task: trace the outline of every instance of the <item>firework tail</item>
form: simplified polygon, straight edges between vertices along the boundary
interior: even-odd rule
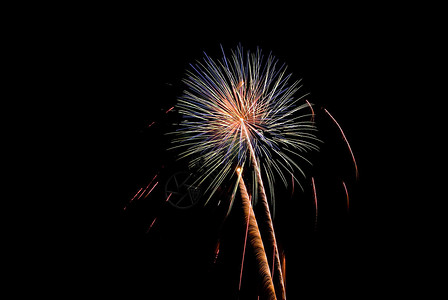
[[[272,246],[272,250],[274,254],[272,272],[275,276],[273,279],[275,283],[276,289],[277,294],[279,299],[285,300],[286,296],[283,279],[280,261],[278,251],[277,243],[269,206],[260,170],[256,159],[254,150],[253,149],[245,126],[242,120],[242,130],[243,130],[248,144],[252,162],[257,177],[259,192],[260,197],[263,209],[264,215],[267,225],[267,229],[268,243]],[[277,271],[273,272],[275,268]]]
[[[318,208],[317,197],[315,185],[314,179],[312,176],[311,178],[313,190],[314,199],[315,207],[315,217],[314,230],[317,231],[318,212]]]
[[[282,270],[283,282],[286,289],[286,263],[285,254],[283,250],[281,253]]]
[[[244,262],[246,246],[247,242],[247,238],[249,229],[249,222],[251,214],[251,210],[249,210],[249,215],[246,221],[247,226],[246,227],[245,237],[243,249],[242,261],[241,264],[240,277],[239,286],[239,290],[241,290],[242,275],[243,271]]]
[[[338,127],[342,135],[343,139],[346,143],[352,157],[355,169],[355,175],[356,179],[359,179],[359,175],[357,165],[356,160],[354,156],[353,152],[349,143],[341,127],[334,117],[329,113],[327,109],[324,108],[324,110]]]
[[[346,201],[347,213],[349,213],[349,198],[348,191],[346,185],[344,181],[342,181],[343,186],[345,191],[346,197]]]
[[[246,217],[249,225],[248,234],[248,240],[254,251],[259,272],[261,281],[261,287],[266,298],[270,300],[276,300],[275,291],[267,258],[266,254],[261,237],[257,221],[255,217],[251,203],[248,194],[246,187],[242,178],[240,178],[239,182],[239,186],[241,194],[243,210]]]

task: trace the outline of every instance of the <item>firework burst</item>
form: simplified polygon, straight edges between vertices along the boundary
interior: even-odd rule
[[[297,161],[310,162],[301,154],[311,150],[319,150],[315,143],[319,140],[315,137],[314,114],[311,104],[304,98],[306,94],[296,95],[301,86],[300,81],[291,82],[291,74],[286,73],[287,67],[280,64],[270,53],[266,58],[259,49],[254,53],[244,52],[240,45],[228,59],[223,49],[223,56],[221,60],[215,61],[206,55],[204,59],[191,66],[184,81],[187,87],[177,105],[178,111],[184,118],[172,141],[176,144],[173,148],[182,148],[180,159],[189,159],[190,167],[199,166],[198,186],[207,181],[204,190],[208,202],[225,179],[235,174],[234,169],[238,170],[249,160],[254,170],[253,198],[255,203],[259,193],[263,206],[263,217],[268,226],[268,241],[272,248],[273,257],[272,274],[276,274],[275,279],[279,298],[286,300],[281,267],[269,205],[262,176],[263,172],[269,189],[271,206],[275,209],[274,185],[276,176],[287,186],[290,177],[300,185],[297,174],[305,175]],[[241,176],[242,170],[238,176],[237,184],[242,182]],[[235,197],[232,196],[230,208]]]
[[[297,174],[304,174],[297,160],[309,162],[302,154],[310,150],[317,150],[314,124],[310,119],[310,103],[304,100],[305,95],[295,96],[301,87],[300,80],[291,83],[291,74],[286,74],[287,66],[281,65],[270,53],[266,58],[258,48],[255,53],[245,52],[240,45],[228,58],[222,50],[223,58],[217,62],[206,55],[204,59],[191,66],[184,81],[187,87],[176,106],[183,119],[177,131],[173,132],[175,136],[173,141],[176,145],[171,148],[182,148],[180,158],[188,158],[191,166],[200,165],[199,185],[207,179],[211,179],[205,188],[209,200],[227,176],[234,174],[235,166],[241,166],[248,157],[257,168],[257,172],[262,172],[266,177],[270,193],[271,206],[274,202],[274,184],[276,175],[286,184],[291,175],[300,186]]]

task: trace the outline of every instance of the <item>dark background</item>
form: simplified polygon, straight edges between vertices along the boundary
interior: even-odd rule
[[[401,72],[412,69],[402,56],[409,33],[407,27],[396,21],[399,13],[380,8],[352,10],[342,7],[321,11],[300,7],[293,11],[286,7],[242,9],[230,5],[219,14],[206,13],[198,8],[189,10],[158,8],[138,12],[118,7],[97,9],[75,17],[67,29],[62,30],[64,60],[72,71],[69,85],[73,91],[71,101],[76,123],[86,131],[81,133],[82,146],[72,145],[80,155],[74,158],[74,170],[82,168],[84,176],[80,181],[86,188],[73,205],[83,212],[72,221],[77,237],[67,244],[74,250],[62,268],[77,275],[69,284],[74,293],[89,293],[101,295],[121,295],[128,298],[145,297],[149,299],[237,299],[244,226],[238,200],[223,228],[219,228],[224,209],[212,205],[204,208],[199,205],[188,211],[177,210],[163,203],[163,195],[156,189],[151,197],[128,204],[132,196],[160,170],[169,175],[173,163],[165,149],[167,141],[164,135],[176,113],[165,114],[166,110],[173,106],[184,87],[181,81],[189,64],[203,57],[203,51],[217,60],[221,57],[220,44],[227,52],[241,43],[244,48],[253,51],[257,46],[286,63],[295,80],[303,77],[304,91],[312,93],[306,98],[314,104],[324,143],[320,153],[312,156],[315,165],[308,171],[315,177],[319,203],[319,223],[315,232],[312,191],[309,177],[303,180],[304,189],[291,199],[289,190],[281,191],[274,227],[286,256],[287,297],[293,299],[309,294],[355,297],[378,295],[395,283],[395,276],[410,267],[404,263],[401,243],[411,232],[402,204],[409,199],[397,190],[400,151],[394,145],[408,140],[406,123],[400,122],[407,99],[401,94],[403,87]],[[255,271],[248,247],[240,299],[256,299]],[[323,112],[322,107],[327,108],[342,126],[356,157],[360,175],[356,181],[350,155],[337,128]],[[350,196],[350,214],[346,210],[341,180],[346,181]],[[213,263],[217,238],[222,242],[217,263]],[[156,216],[158,220],[148,234],[147,229]],[[157,125],[147,128],[151,121],[157,121]]]

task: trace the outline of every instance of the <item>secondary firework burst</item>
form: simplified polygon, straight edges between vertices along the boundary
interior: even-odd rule
[[[310,103],[305,100],[306,93],[297,93],[302,86],[300,80],[291,82],[292,75],[287,73],[287,67],[279,63],[272,54],[265,56],[259,48],[253,54],[240,46],[228,57],[222,49],[222,58],[216,61],[205,54],[204,59],[191,65],[184,82],[187,87],[175,106],[183,118],[178,129],[174,133],[173,148],[181,148],[179,159],[188,159],[191,166],[200,165],[198,183],[208,182],[204,189],[208,201],[227,177],[234,175],[235,167],[243,165],[246,159],[250,160],[266,178],[270,193],[270,201],[274,201],[274,186],[275,178],[280,178],[286,186],[291,177],[300,185],[298,174],[305,176],[300,164],[304,162],[310,163],[302,154],[307,151],[318,150],[314,122],[310,121]]]

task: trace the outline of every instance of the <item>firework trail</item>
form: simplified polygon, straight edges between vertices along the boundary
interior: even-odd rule
[[[314,122],[315,114],[311,104],[308,100],[305,100],[307,103],[310,109],[312,114],[311,118],[311,122],[315,123]]]
[[[344,181],[342,181],[343,186],[345,191],[346,197],[346,201],[347,213],[349,213],[349,198],[348,191],[346,185]]]
[[[324,110],[330,117],[333,121],[338,127],[341,133],[343,138],[346,143],[351,154],[355,169],[355,171],[356,179],[360,178],[359,177],[358,169],[356,161],[350,145],[341,127],[334,117],[329,113],[327,109],[324,108]]]
[[[157,217],[155,217],[153,221],[147,230],[146,233],[150,233],[149,232],[155,223],[157,219]],[[173,193],[170,193],[165,201],[165,202],[169,202],[168,201],[170,198],[172,194]]]
[[[315,232],[317,229],[318,212],[318,208],[317,197],[315,185],[314,179],[312,176],[311,178],[313,190],[314,199],[315,207]]]
[[[267,299],[276,299],[275,291],[268,262],[263,244],[260,233],[257,221],[255,217],[249,196],[246,187],[242,178],[240,176],[239,182],[239,186],[241,194],[242,201],[244,213],[245,216],[249,225],[248,228],[248,239],[254,251],[256,257],[256,261],[258,265],[259,274],[261,279],[261,286]],[[241,276],[240,281],[241,283]]]
[[[290,174],[301,187],[297,177],[293,175],[296,170],[305,176],[296,159],[310,163],[301,153],[317,150],[314,121],[314,112],[311,107],[311,115],[305,111],[312,105],[307,101],[302,101],[306,94],[296,98],[295,94],[301,88],[300,81],[290,83],[291,74],[287,75],[285,65],[279,66],[278,61],[270,54],[266,59],[259,49],[254,53],[245,53],[240,45],[228,59],[224,52],[221,60],[215,61],[206,55],[204,59],[191,66],[184,81],[187,87],[176,106],[177,110],[184,118],[178,130],[172,133],[174,146],[170,149],[182,149],[179,159],[189,159],[191,166],[201,164],[196,184],[200,185],[210,178],[212,182],[207,184],[204,190],[208,202],[221,184],[232,172],[237,165],[241,166],[248,153],[256,176],[256,182],[263,207],[263,216],[267,224],[269,241],[275,255],[274,266],[277,270],[275,284],[280,286],[279,291],[281,300],[285,298],[281,269],[269,205],[261,173],[265,176],[270,194],[270,203],[275,210],[274,182],[277,175],[287,187],[288,183],[285,174]]]
[[[247,222],[245,237],[243,249],[242,261],[241,264],[240,277],[239,286],[239,290],[241,290],[242,275],[243,271],[244,262],[246,246],[247,242],[247,238],[249,229],[249,226],[250,222],[249,222],[251,214],[251,212],[249,209],[249,215],[247,219],[247,220],[246,224]],[[242,180],[241,178],[240,180]],[[250,200],[249,201],[250,203]]]
[[[286,295],[285,290],[283,283],[282,272],[278,252],[277,243],[269,206],[267,199],[263,182],[261,175],[260,169],[258,165],[256,156],[252,146],[250,142],[250,138],[243,120],[241,120],[242,125],[241,126],[245,136],[247,142],[249,147],[249,151],[254,169],[256,173],[257,183],[259,187],[259,191],[262,205],[263,205],[264,218],[265,218],[268,230],[268,237],[269,243],[272,247],[273,255],[273,261],[271,270],[272,272],[273,279],[275,273],[276,275],[275,281],[277,294],[279,294],[279,299],[286,299]],[[274,272],[275,268],[277,268],[278,272]]]

